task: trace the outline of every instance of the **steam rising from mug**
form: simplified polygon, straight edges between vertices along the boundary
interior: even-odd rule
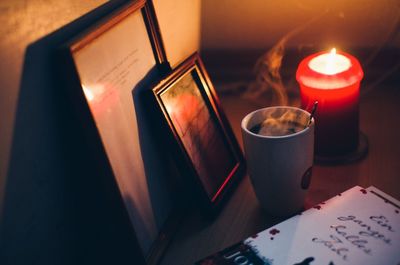
[[[255,66],[256,77],[254,81],[250,83],[243,95],[246,98],[256,101],[272,92],[273,94],[271,105],[277,105],[284,106],[288,105],[288,98],[287,91],[281,77],[280,72],[286,44],[290,38],[296,35],[324,16],[329,10],[326,11],[311,19],[305,23],[291,31],[283,37],[269,50],[258,59]]]
[[[274,94],[273,102],[277,105],[288,105],[288,100],[287,93],[280,74],[280,69],[282,64],[282,60],[284,55],[284,51],[286,43],[289,38],[290,34],[289,34],[284,37],[274,46],[257,60],[255,68],[256,76],[255,81],[250,84],[247,90],[244,94],[244,97],[254,100],[258,99],[265,94],[269,93],[272,88]]]
[[[260,123],[257,124],[250,129],[251,132],[262,135],[267,136],[278,136],[289,135],[300,131],[307,127],[308,123],[307,117],[300,112],[289,109],[277,109],[273,112],[269,113],[267,117]]]

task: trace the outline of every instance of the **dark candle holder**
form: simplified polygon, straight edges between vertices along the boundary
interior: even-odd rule
[[[364,133],[360,131],[359,134],[359,140],[357,148],[350,152],[345,154],[337,155],[321,155],[315,154],[314,158],[314,162],[317,164],[324,165],[334,165],[347,164],[354,163],[363,159],[367,156],[369,149],[369,143],[368,138]]]

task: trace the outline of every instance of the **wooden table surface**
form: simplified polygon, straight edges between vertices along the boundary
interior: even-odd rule
[[[400,113],[400,88],[392,83],[388,85],[382,85],[362,94],[360,101],[360,129],[367,135],[369,142],[369,153],[364,159],[355,163],[345,165],[329,166],[314,165],[313,176],[306,200],[306,205],[312,206],[356,185],[366,187],[373,185],[395,198],[400,199]],[[212,221],[208,221],[195,211],[191,212],[185,217],[162,260],[161,264],[175,265],[192,264],[196,261],[218,251],[284,220],[283,219],[270,216],[261,209],[253,191],[247,175],[242,181],[218,217]],[[240,121],[249,112],[260,107],[249,101],[234,95],[226,95],[220,94],[222,105],[240,144],[242,144],[240,132]]]

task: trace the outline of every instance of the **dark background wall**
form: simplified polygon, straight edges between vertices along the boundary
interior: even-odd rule
[[[218,1],[208,0],[202,0],[202,30],[201,43],[203,49],[267,49],[279,41],[278,40],[292,31],[302,29],[289,40],[288,46],[295,47],[314,46],[328,48],[334,45],[339,49],[345,50],[353,46],[358,47],[362,46],[373,47],[385,44],[392,36],[397,29],[400,16],[400,2],[396,0],[383,0],[379,1],[371,0],[328,0],[324,1],[312,0],[287,0],[277,1],[249,0],[244,2],[240,0],[222,0]],[[400,47],[400,37],[397,33],[397,37],[388,45]]]
[[[0,111],[1,115],[0,138],[0,206],[4,196],[4,189],[9,162],[11,149],[13,138],[14,126],[18,109],[18,99],[23,81],[22,73],[23,75],[25,57],[27,53],[26,50],[30,44],[65,25],[106,2],[105,0],[82,1],[74,0],[76,1],[23,1],[19,0],[15,1],[0,1],[0,22],[2,26],[0,30],[1,39],[0,44],[0,54],[1,58],[0,63]],[[36,58],[31,64],[40,63],[40,59]],[[35,97],[40,99],[40,94]],[[30,77],[34,80],[34,76]]]

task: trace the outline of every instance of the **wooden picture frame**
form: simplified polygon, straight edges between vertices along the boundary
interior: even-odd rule
[[[127,232],[131,232],[139,248],[131,250],[135,255],[139,252],[140,258],[136,262],[149,265],[158,263],[163,254],[176,227],[181,215],[180,205],[175,205],[176,200],[170,189],[170,182],[165,175],[165,159],[157,157],[158,151],[150,138],[150,119],[146,114],[146,107],[141,97],[152,84],[159,82],[170,68],[161,39],[153,6],[151,1],[140,0],[127,3],[99,21],[63,46],[60,51],[63,62],[63,79],[77,116],[82,125],[82,133],[102,172],[115,183],[120,202],[131,226]],[[154,166],[154,170],[148,169]]]
[[[245,166],[242,152],[221,107],[219,99],[197,52],[179,66],[164,80],[152,90],[159,108],[173,138],[173,145],[175,146],[180,159],[177,163],[183,166],[183,171],[192,177],[189,182],[197,191],[199,201],[205,210],[213,214],[217,213],[224,201],[230,194],[236,183],[243,175]]]

